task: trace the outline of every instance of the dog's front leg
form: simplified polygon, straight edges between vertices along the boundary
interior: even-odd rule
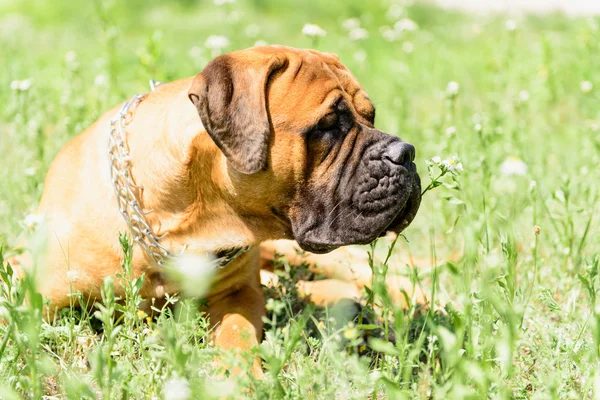
[[[211,322],[215,328],[212,335],[213,345],[222,350],[238,350],[245,353],[258,346],[262,336],[263,323],[262,318],[265,314],[264,298],[258,284],[248,285],[210,305],[208,311]],[[251,372],[257,379],[264,376],[261,365],[260,358],[256,357],[251,368]],[[240,373],[239,368],[233,368],[221,360],[217,360],[217,364],[219,364],[231,373]]]

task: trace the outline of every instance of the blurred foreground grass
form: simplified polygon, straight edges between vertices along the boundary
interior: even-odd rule
[[[428,182],[426,160],[442,161],[456,155],[465,169],[461,176],[426,195],[418,217],[406,232],[407,242],[398,243],[390,264],[403,267],[412,258],[415,265],[406,271],[418,275],[442,303],[448,303],[448,315],[408,316],[388,304],[370,322],[380,322],[388,334],[366,337],[372,326],[340,325],[339,311],[307,309],[290,294],[272,293],[265,342],[261,348],[268,380],[259,383],[244,375],[227,381],[215,376],[210,363],[215,351],[205,343],[206,323],[189,299],[149,324],[136,317],[134,299],[130,299],[123,323],[112,326],[110,307],[104,309],[99,320],[69,309],[54,326],[40,322],[40,308],[22,306],[23,296],[34,292],[33,283],[25,282],[17,292],[0,292],[0,313],[10,322],[0,325],[0,397],[115,398],[208,398],[228,395],[264,398],[583,398],[600,395],[600,308],[597,303],[599,232],[594,222],[600,178],[600,40],[599,19],[570,19],[557,15],[510,19],[505,16],[480,17],[382,0],[366,2],[268,0],[199,2],[191,1],[0,1],[0,215],[0,240],[8,251],[25,228],[40,194],[45,171],[58,150],[108,108],[147,89],[148,78],[166,81],[197,74],[215,54],[251,46],[259,41],[335,52],[360,80],[377,107],[377,127],[414,143],[424,187]],[[300,32],[306,23],[317,24],[326,31],[326,37],[307,37]],[[282,279],[292,287],[293,270],[287,270]],[[106,304],[111,305],[111,292],[106,290]],[[386,294],[376,290],[378,301]]]

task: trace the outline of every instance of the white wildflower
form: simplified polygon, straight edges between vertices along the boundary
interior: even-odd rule
[[[255,24],[251,24],[247,26],[245,30],[245,35],[250,38],[256,38],[261,32],[261,28],[259,25]]]
[[[475,124],[474,128],[476,132],[481,132],[482,130],[482,125],[480,123],[476,123],[478,124]]]
[[[179,283],[184,294],[194,297],[200,297],[206,294],[211,285],[214,272],[214,266],[211,259],[205,255],[191,252],[185,252],[184,254],[176,258],[170,265],[168,270],[173,279]]]
[[[327,33],[326,32],[326,31],[319,26],[314,24],[305,24],[303,28],[302,29],[302,34],[308,37],[325,37]]]
[[[367,58],[367,54],[364,50],[360,49],[354,53],[353,58],[355,61],[362,64],[366,59]]]
[[[34,214],[30,214],[25,217],[24,221],[23,221],[25,226],[28,230],[33,231],[37,226],[43,222],[43,215]]]
[[[394,29],[399,32],[410,31],[414,31],[418,30],[418,26],[415,22],[410,19],[406,18],[404,18],[400,20],[394,25]]]
[[[505,22],[505,27],[507,31],[515,31],[517,28],[517,22],[511,19]]]
[[[507,157],[500,167],[500,172],[505,175],[517,175],[522,176],[527,174],[528,168],[527,164],[518,158],[519,157],[511,156]]]
[[[165,400],[186,400],[190,399],[192,393],[187,380],[182,378],[172,378],[165,382],[163,390]]]
[[[450,158],[443,160],[442,159],[441,165],[447,169],[448,171],[452,171],[456,169],[456,168],[460,163],[460,170],[462,171],[463,168],[461,163],[458,161],[458,157],[454,156],[451,156]]]
[[[518,95],[519,99],[522,103],[525,103],[529,101],[530,97],[529,92],[525,90],[521,90]]]
[[[536,189],[537,187],[537,182],[535,180],[531,180],[533,181],[530,181],[529,187],[529,191],[532,191]]]
[[[349,38],[354,41],[362,40],[368,38],[369,34],[367,30],[362,28],[355,28],[349,32]]]
[[[209,36],[205,42],[205,47],[206,47],[213,50],[221,50],[229,46],[230,42],[228,38],[224,36],[212,35],[210,36]]]
[[[398,20],[398,19],[404,15],[405,11],[403,7],[401,5],[397,4],[392,4],[388,10],[386,14],[386,16],[389,20],[394,21]]]
[[[13,80],[10,85],[11,89],[15,91],[19,91],[23,92],[27,91],[31,88],[33,81],[31,78],[27,78],[29,79],[21,80]]]
[[[441,164],[442,160],[440,156],[435,156],[431,158],[431,162],[437,165]]]
[[[64,57],[64,61],[68,64],[73,64],[77,62],[77,55],[75,51],[71,50],[66,53]]]
[[[30,77],[29,79],[22,80],[19,85],[19,90],[22,91],[27,91],[31,88],[33,81]]]
[[[94,80],[94,85],[99,87],[106,86],[108,80],[106,76],[104,75],[97,75]]]
[[[456,133],[456,128],[455,126],[451,126],[447,128],[445,132],[447,136],[454,136]]]
[[[406,53],[412,53],[414,50],[414,45],[412,42],[408,41],[407,41],[402,44],[402,50]]]
[[[389,27],[388,26],[384,26],[379,29],[379,31],[381,35],[385,40],[389,42],[393,42],[397,40],[398,38],[398,33]]]
[[[35,167],[29,167],[25,169],[24,172],[25,175],[31,177],[36,175],[37,171]]]
[[[581,92],[586,93],[588,93],[592,91],[593,89],[593,83],[587,80],[583,80],[585,81],[580,82],[580,88]]]
[[[455,82],[456,81],[452,81],[447,84],[446,91],[447,95],[452,96],[457,96],[460,90],[460,86],[459,83]]]
[[[350,31],[351,31],[355,29],[360,28],[360,20],[356,18],[351,18],[346,20],[342,23],[342,27],[347,30]]]

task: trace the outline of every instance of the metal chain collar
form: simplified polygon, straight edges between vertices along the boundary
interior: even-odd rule
[[[129,101],[124,103],[120,110],[110,123],[110,129],[108,151],[111,179],[118,203],[119,211],[126,222],[135,241],[159,266],[163,266],[168,261],[180,255],[185,251],[185,246],[179,253],[175,253],[159,243],[169,232],[159,237],[154,233],[145,216],[152,212],[152,210],[145,211],[140,208],[138,197],[144,187],[136,185],[131,174],[131,158],[127,141],[127,135],[126,126],[130,124],[133,119],[136,110],[140,102],[146,98],[148,94],[137,94]],[[236,258],[249,250],[251,245],[226,251],[222,256],[215,258],[212,262],[214,268],[224,268],[233,262]],[[150,79],[150,87],[153,92],[162,83]]]

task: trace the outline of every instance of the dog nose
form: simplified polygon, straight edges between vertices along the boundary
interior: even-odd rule
[[[400,141],[393,141],[386,149],[383,155],[383,158],[388,160],[395,164],[404,166],[404,167],[408,168],[410,164],[414,161],[415,155],[415,150],[414,146],[406,142]]]

